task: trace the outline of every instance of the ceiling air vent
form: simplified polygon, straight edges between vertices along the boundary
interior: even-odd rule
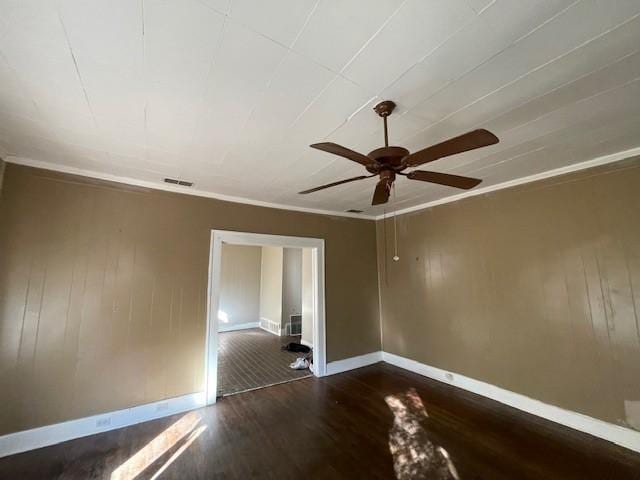
[[[178,185],[188,187],[192,187],[194,182],[190,182],[176,179],[168,178],[164,178],[164,182],[166,183]]]
[[[362,210],[354,209],[350,209],[345,211],[348,213],[363,213],[363,211]]]

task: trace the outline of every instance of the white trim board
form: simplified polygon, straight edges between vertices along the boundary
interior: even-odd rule
[[[371,215],[302,207],[275,203],[236,196],[222,194],[186,187],[176,186],[162,182],[163,175],[158,173],[159,181],[155,182],[110,174],[47,162],[16,156],[8,156],[3,159],[9,163],[65,173],[119,183],[177,193],[215,199],[229,202],[245,204],[262,207],[324,215],[346,217],[367,220],[374,220],[375,216]]]
[[[259,328],[265,332],[277,336],[281,336],[281,332],[277,332],[270,330],[262,325],[259,325],[258,329]]]
[[[355,369],[377,363],[382,361],[382,352],[380,351],[370,353],[358,356],[331,362],[327,364],[326,375],[332,375]]]
[[[634,451],[640,452],[640,432],[609,423],[592,417],[551,405],[499,387],[455,373],[450,372],[390,353],[382,352],[381,356],[383,361],[404,369],[454,386],[491,399],[517,409],[611,442]]]
[[[259,328],[267,332],[277,336],[282,336],[282,330],[280,327],[280,323],[272,320],[266,317],[260,317]],[[264,325],[266,322],[267,326]]]
[[[223,243],[238,245],[290,247],[295,248],[311,248],[314,308],[313,323],[314,367],[314,375],[318,377],[324,376],[326,370],[325,281],[325,248],[323,239],[220,230],[211,230],[210,255],[209,263],[205,353],[204,359],[205,365],[205,388],[207,405],[216,403],[217,385],[218,351],[218,310],[220,291],[220,272]]]
[[[430,208],[439,205],[455,202],[463,199],[496,191],[544,179],[562,175],[616,162],[621,161],[636,155],[640,155],[640,147],[599,157],[589,160],[554,169],[501,183],[468,191],[417,205],[375,216],[375,220],[380,220],[391,217]]]
[[[261,327],[259,322],[246,322],[248,323],[232,324],[219,324],[218,332],[225,332],[241,330],[248,329],[257,328]]]
[[[125,427],[139,423],[184,412],[205,406],[205,397],[204,392],[200,392],[155,402],[112,412],[87,417],[0,436],[0,458],[6,456],[52,445],[74,439]]]
[[[461,200],[470,197],[484,194],[511,187],[615,162],[640,154],[640,147],[606,155],[528,176],[438,199],[384,214],[377,215],[367,214],[360,214],[280,204],[221,194],[184,187],[175,186],[160,182],[154,182],[119,176],[84,169],[45,162],[17,156],[9,155],[3,158],[7,163],[11,163],[60,172],[160,190],[221,200],[263,207],[317,214],[346,217],[368,220],[379,220]]]
[[[611,442],[640,453],[640,432],[626,428],[542,402],[496,386],[458,374],[447,371],[387,352],[378,351],[328,363],[326,367],[326,375],[333,375],[384,361],[403,369],[483,396],[517,409]],[[180,413],[205,406],[205,393],[201,392],[116,411],[0,436],[0,458],[6,456],[60,443],[69,440],[121,428],[143,422]]]

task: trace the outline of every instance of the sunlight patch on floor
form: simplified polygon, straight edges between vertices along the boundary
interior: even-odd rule
[[[156,472],[152,478],[156,478],[197,439],[200,434],[206,429],[206,425],[199,425],[202,417],[196,412],[189,412],[183,416],[157,436],[130,458],[111,473],[111,480],[133,480],[155,462],[185,438],[186,440],[171,456],[160,469]]]
[[[393,425],[389,432],[389,446],[394,462],[394,471],[398,480],[405,480],[419,478],[427,478],[437,480],[460,480],[456,469],[448,453],[443,447],[435,445],[430,439],[423,425],[428,418],[428,414],[418,393],[412,388],[404,393],[385,397],[385,401],[394,415]]]
[[[207,427],[206,425],[202,425],[196,429],[191,433],[187,439],[171,456],[156,473],[152,476],[150,480],[156,480],[173,462],[176,459],[194,442]]]

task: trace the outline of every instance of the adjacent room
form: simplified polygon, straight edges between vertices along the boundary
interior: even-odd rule
[[[0,480],[414,479],[461,480],[640,480],[640,0],[0,0]]]
[[[218,316],[218,396],[224,396],[311,376],[313,365],[313,304],[312,253],[310,249],[268,246],[236,245],[223,243],[222,254]]]

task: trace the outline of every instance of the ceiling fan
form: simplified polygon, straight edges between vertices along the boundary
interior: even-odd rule
[[[396,106],[393,101],[384,101],[374,106],[374,111],[383,118],[385,146],[374,150],[365,155],[331,142],[318,143],[310,145],[310,147],[340,156],[363,165],[371,175],[364,175],[338,181],[299,192],[301,194],[307,194],[346,183],[376,176],[380,177],[373,194],[372,205],[385,204],[388,200],[392,186],[397,175],[403,175],[410,179],[439,184],[464,189],[470,189],[478,185],[483,180],[467,177],[430,171],[414,170],[408,173],[402,173],[405,169],[415,167],[445,157],[498,143],[499,139],[492,133],[483,129],[477,129],[413,153],[402,147],[388,145],[388,138],[387,117],[391,114]]]

